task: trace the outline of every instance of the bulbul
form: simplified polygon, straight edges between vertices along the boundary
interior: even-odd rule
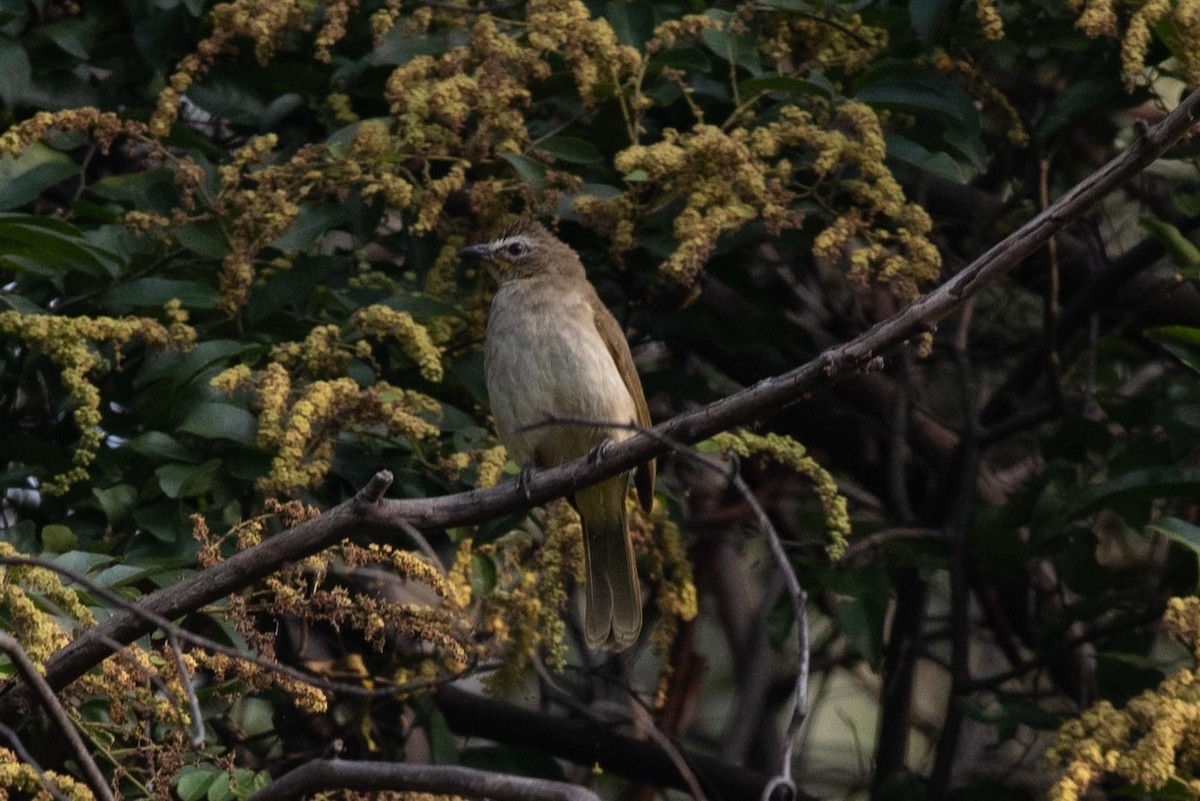
[[[499,436],[511,457],[524,469],[553,467],[593,452],[607,440],[620,441],[632,435],[631,429],[567,424],[540,425],[555,418],[648,426],[650,422],[646,401],[627,342],[618,323],[599,298],[574,250],[530,218],[523,218],[490,241],[462,248],[460,255],[482,258],[499,283],[488,316],[485,349],[485,373],[489,400]],[[572,500],[582,519],[586,576],[585,636],[588,648],[623,650],[637,641],[642,624],[640,591],[626,514],[626,497],[629,478],[627,472],[577,492]],[[640,503],[649,511],[653,502],[655,463],[650,461],[637,467],[635,482]]]

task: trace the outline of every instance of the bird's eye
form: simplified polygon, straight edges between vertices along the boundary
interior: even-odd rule
[[[507,255],[511,257],[519,257],[525,255],[528,250],[527,246],[522,242],[516,241],[505,246],[504,250]]]

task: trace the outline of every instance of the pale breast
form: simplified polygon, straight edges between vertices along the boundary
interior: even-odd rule
[[[569,419],[629,423],[637,419],[634,403],[612,357],[595,326],[593,310],[584,291],[561,287],[563,283],[531,278],[503,285],[493,300],[488,322],[485,350],[485,371],[490,403],[498,432],[513,459],[523,465],[548,466],[578,458],[607,436],[617,441],[631,435],[628,431],[564,425],[525,430],[549,419]]]

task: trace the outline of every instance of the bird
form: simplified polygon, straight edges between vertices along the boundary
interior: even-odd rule
[[[616,319],[601,301],[576,251],[527,214],[486,242],[461,248],[461,256],[481,259],[498,284],[488,314],[485,341],[485,381],[498,436],[527,479],[530,470],[555,466],[588,455],[596,459],[608,442],[618,442],[633,435],[633,426],[649,427],[649,410],[627,339]],[[584,632],[588,649],[622,651],[637,642],[642,626],[641,596],[626,510],[629,473],[623,473],[576,492],[571,501],[581,517],[586,576]],[[649,512],[653,504],[656,466],[652,459],[636,467],[634,482],[640,504]],[[554,420],[606,422],[622,428],[561,423]]]

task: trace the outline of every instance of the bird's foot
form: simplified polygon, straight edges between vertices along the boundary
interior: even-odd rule
[[[604,459],[607,452],[612,444],[612,439],[606,438],[590,449],[587,455],[587,461],[589,465],[595,465],[599,463]]]
[[[531,491],[529,485],[535,469],[529,465],[520,469],[516,480],[518,489],[522,494],[526,501],[531,500]]]

